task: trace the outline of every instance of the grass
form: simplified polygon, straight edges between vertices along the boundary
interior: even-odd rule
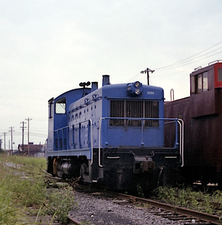
[[[218,216],[222,216],[222,192],[218,190],[211,193],[196,191],[191,188],[178,188],[164,187],[160,187],[154,191],[154,196],[164,202],[187,208],[204,212],[211,214],[217,214]]]
[[[0,224],[20,225],[21,224],[41,224],[42,218],[46,217],[50,218],[49,224],[56,220],[64,224],[68,221],[67,215],[75,203],[72,188],[67,186],[59,189],[48,189],[42,170],[46,168],[46,159],[42,158],[21,157],[17,156],[6,157],[4,154],[0,154]],[[16,165],[16,168],[6,166],[8,161],[15,163],[10,165]]]

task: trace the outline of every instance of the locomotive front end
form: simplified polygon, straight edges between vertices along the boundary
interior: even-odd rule
[[[103,88],[103,96],[107,96],[103,100],[103,115],[100,119],[99,136],[100,143],[99,150],[99,165],[103,170],[105,183],[109,188],[119,190],[127,190],[132,189],[139,185],[147,189],[152,189],[161,183],[171,182],[175,175],[181,160],[178,141],[177,132],[175,134],[175,143],[170,147],[166,148],[164,145],[164,128],[167,121],[163,118],[164,110],[163,112],[164,97],[162,88],[145,85],[137,81],[133,83],[116,85],[110,85]],[[173,124],[177,127],[177,120],[172,119],[167,122]],[[170,170],[174,175],[170,178]]]

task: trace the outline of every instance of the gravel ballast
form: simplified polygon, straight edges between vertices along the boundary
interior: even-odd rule
[[[93,195],[91,194],[79,192],[75,192],[75,198],[77,202],[77,206],[70,212],[70,216],[74,218],[75,220],[84,224],[91,225],[139,225],[150,224],[154,225],[181,224],[181,223],[169,220],[160,216],[157,216],[151,213],[148,208],[144,207],[139,207],[133,204],[131,204],[123,200],[114,199],[112,198],[108,198],[99,193]]]

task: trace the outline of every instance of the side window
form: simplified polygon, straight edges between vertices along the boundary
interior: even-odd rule
[[[209,82],[208,76],[208,72],[203,72],[205,73],[201,73],[195,76],[192,76],[191,79],[191,93],[194,94],[200,93],[206,91],[210,90],[209,89],[209,87],[208,80]]]
[[[214,82],[214,87],[217,88],[222,88],[222,63],[218,64],[217,63],[214,67],[214,79],[215,77]]]
[[[57,100],[55,104],[55,110],[56,114],[65,114],[66,112],[66,99],[64,98]]]
[[[191,85],[190,83],[191,87],[191,94],[195,94],[196,92],[196,78],[195,80],[196,77],[195,76],[191,76]]]
[[[203,92],[202,91],[202,74],[198,74],[200,75],[197,75],[197,93]]]
[[[207,91],[209,89],[208,82],[208,72],[204,72],[203,75],[203,82],[202,89],[203,91]]]
[[[222,81],[222,68],[219,68],[218,71],[218,81]]]

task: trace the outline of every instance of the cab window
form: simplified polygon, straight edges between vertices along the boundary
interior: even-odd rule
[[[65,114],[66,112],[66,99],[64,98],[57,100],[55,106],[55,110],[56,114]]]

